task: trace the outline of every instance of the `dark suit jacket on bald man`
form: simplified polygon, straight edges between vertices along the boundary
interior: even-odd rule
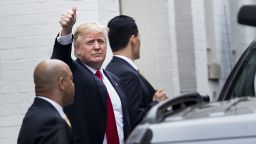
[[[17,144],[72,144],[71,129],[63,118],[62,118],[58,112],[50,103],[45,100],[36,97],[32,105],[28,110],[24,118],[22,126],[20,132]]]

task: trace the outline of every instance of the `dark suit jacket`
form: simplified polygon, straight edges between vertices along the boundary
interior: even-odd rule
[[[124,89],[126,93],[128,103],[128,107],[131,125],[132,129],[137,125],[153,105],[154,105],[158,102],[153,102],[152,99],[155,92],[155,90],[150,83],[129,64],[129,63],[122,59],[114,56],[108,65],[107,64],[106,70],[107,70],[111,72],[120,78],[123,84]]]
[[[44,100],[39,98],[35,98],[34,102],[28,110],[23,120],[23,121],[19,134],[17,144],[71,144],[72,142],[72,138],[71,129],[55,108],[48,102]]]
[[[72,44],[67,45],[63,45],[59,44],[56,39],[55,43],[52,58],[59,59],[63,61],[69,65],[72,71],[73,75],[73,79],[75,86],[75,92],[74,103],[69,106],[64,108],[64,110],[71,122],[74,138],[77,143],[86,144],[100,144],[103,142],[104,136],[106,129],[107,92],[106,88],[102,81],[97,78],[79,59],[73,60],[71,57],[71,50]],[[122,104],[123,115],[124,129],[124,138],[126,139],[130,131],[130,125],[129,118],[126,101],[123,90],[121,86],[120,81],[117,77],[110,73],[111,72],[104,71],[104,73],[112,84],[119,96]]]

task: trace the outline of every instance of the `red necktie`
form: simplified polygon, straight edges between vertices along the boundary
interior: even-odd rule
[[[106,133],[107,143],[110,144],[119,144],[119,140],[117,130],[116,124],[115,117],[112,104],[108,93],[107,96],[107,118]],[[95,75],[96,75],[101,81],[103,77],[101,72],[99,71],[97,71]]]

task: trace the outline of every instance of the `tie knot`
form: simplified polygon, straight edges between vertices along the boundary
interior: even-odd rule
[[[98,71],[97,70],[95,74],[101,81],[103,77],[103,76],[101,72],[99,70]]]

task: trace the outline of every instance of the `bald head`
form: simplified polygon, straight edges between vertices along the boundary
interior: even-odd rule
[[[51,90],[54,89],[55,85],[58,80],[59,77],[65,77],[67,76],[69,71],[70,71],[68,66],[63,62],[59,60],[55,60],[51,59],[53,60],[45,60],[39,63],[36,67],[34,73],[34,79],[35,87],[36,91],[40,89],[44,89],[47,88],[47,90]]]
[[[34,79],[36,96],[43,96],[53,100],[58,103],[62,106],[70,105],[73,101],[74,91],[74,86],[73,82],[72,73],[68,65],[63,62],[59,60],[53,59],[49,60],[45,60],[39,63],[36,67],[34,71]]]

